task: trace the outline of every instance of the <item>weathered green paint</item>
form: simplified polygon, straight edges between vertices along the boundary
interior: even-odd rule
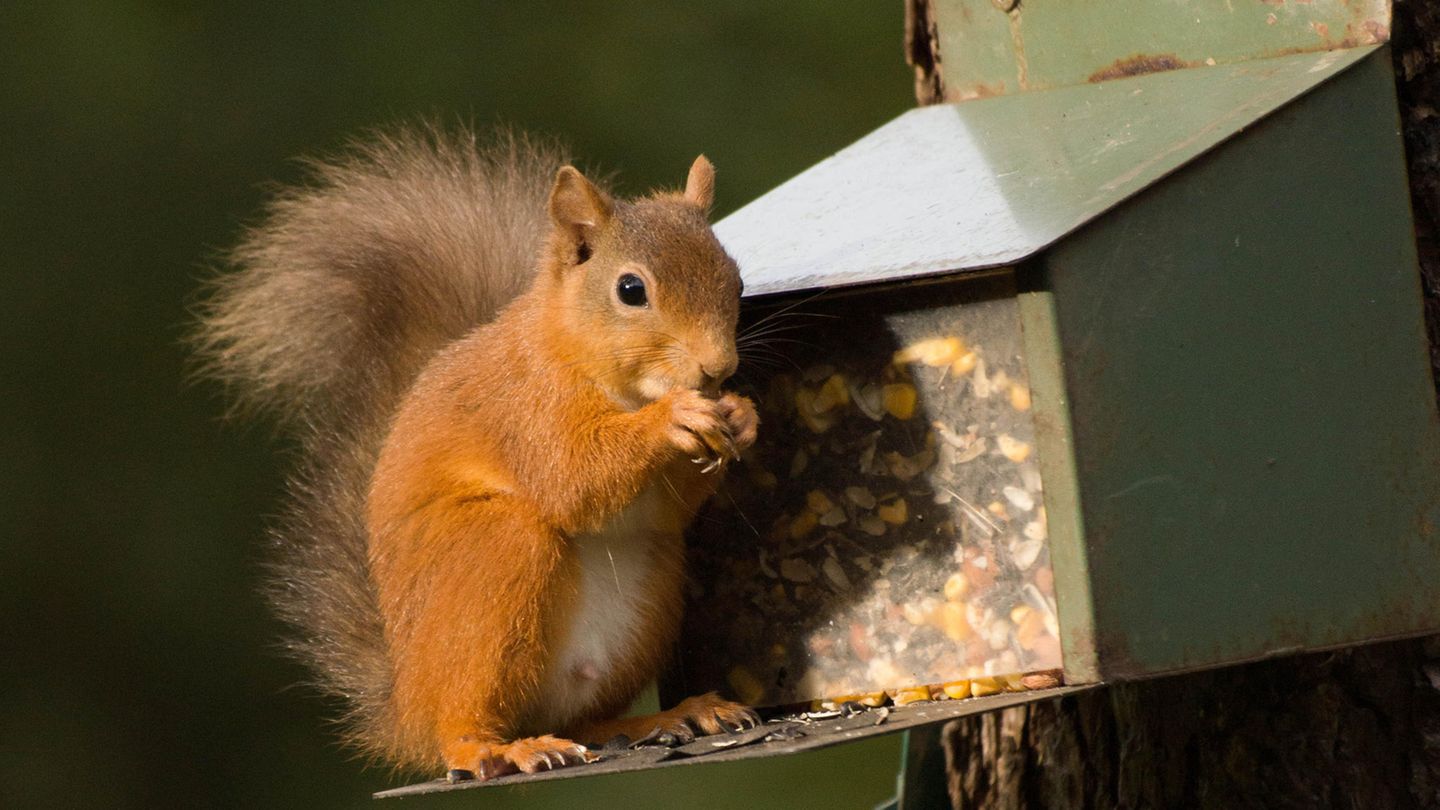
[[[1087,560],[1100,672],[1105,677],[1133,677],[1440,629],[1440,437],[1422,327],[1416,258],[1388,53],[1383,50],[1069,238],[1043,258],[1044,286],[1053,294],[1079,479]]]
[[[1091,580],[1083,542],[1084,532],[1062,360],[1063,353],[1056,324],[1053,295],[1044,289],[1021,292],[1018,299],[1030,387],[1034,404],[1033,415],[1039,468],[1043,479],[1050,548],[1066,683],[1092,683],[1101,679],[1094,643]],[[1021,273],[1022,281],[1031,274]]]
[[[1388,0],[1314,0],[1310,3],[1281,0],[1105,0],[1099,3],[1070,0],[1023,0],[1007,13],[990,0],[931,0],[938,33],[941,78],[946,102],[1078,84],[1120,76],[1207,64],[1222,64],[1269,56],[1382,43],[1389,37],[1390,7]]]

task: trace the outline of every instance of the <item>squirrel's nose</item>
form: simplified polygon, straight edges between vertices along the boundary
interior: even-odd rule
[[[730,351],[720,356],[709,360],[701,364],[701,371],[705,378],[706,387],[717,386],[735,373],[738,364],[738,360],[734,352]]]

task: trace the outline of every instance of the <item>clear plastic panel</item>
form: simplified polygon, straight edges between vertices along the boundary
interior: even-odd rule
[[[1062,666],[1045,517],[1013,274],[1007,273],[896,289],[874,289],[819,299],[793,298],[752,312],[749,329],[764,348],[744,348],[739,388],[756,399],[762,418],[759,442],[745,462],[730,469],[724,486],[696,522],[688,537],[692,584],[675,684],[688,693],[718,689],[755,705],[782,705],[950,683],[949,694],[1021,686],[1020,674],[1054,670]]]

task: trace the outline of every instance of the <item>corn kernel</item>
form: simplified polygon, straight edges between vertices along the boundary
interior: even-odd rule
[[[911,363],[918,362],[925,365],[937,367],[949,365],[966,352],[965,345],[959,337],[949,337],[925,339],[909,345],[896,352],[893,357],[894,365],[901,366]]]
[[[893,697],[894,704],[897,706],[904,706],[912,703],[930,700],[930,692],[928,687],[912,687],[895,690]]]
[[[953,699],[963,699],[971,696],[971,682],[968,680],[958,680],[941,685],[942,691],[949,697]]]
[[[883,389],[883,399],[886,410],[894,417],[901,420],[908,420],[914,415],[917,398],[917,393],[915,387],[907,383],[886,384]]]
[[[791,538],[797,540],[806,536],[814,529],[818,522],[818,516],[813,512],[807,510],[799,514],[791,523],[789,529],[789,534]]]
[[[968,590],[968,581],[963,574],[957,572],[949,577],[944,586],[944,593],[947,600],[954,602],[958,602],[964,597]]]
[[[850,401],[850,395],[844,377],[838,373],[830,376],[820,388],[814,399],[812,406],[817,413],[823,413],[839,406],[848,405]]]
[[[817,489],[810,491],[807,495],[807,505],[816,515],[823,515],[828,513],[834,509],[835,505],[831,499],[823,492]]]
[[[995,677],[981,677],[971,680],[971,696],[978,697],[995,694],[1001,691],[1001,684]]]
[[[1016,639],[1024,649],[1033,649],[1036,642],[1047,630],[1045,616],[1038,612],[1031,610],[1017,623]]]
[[[882,706],[886,702],[887,696],[886,692],[881,691],[863,694],[859,697],[857,702],[868,707],[877,707]]]
[[[822,409],[817,407],[817,393],[811,389],[802,387],[797,389],[795,395],[795,403],[797,412],[801,419],[810,430],[815,433],[824,433],[836,424],[838,420],[838,415],[832,412],[830,407]]]
[[[954,641],[964,641],[971,637],[973,630],[965,615],[965,609],[961,604],[954,602],[946,602],[937,612],[940,628],[948,638]]]
[[[876,516],[886,523],[897,526],[905,523],[908,517],[908,508],[906,502],[902,497],[890,503],[881,505],[876,510]]]
[[[1029,388],[1019,383],[1012,383],[1010,390],[1010,403],[1015,410],[1023,412],[1030,410],[1032,403],[1031,396]]]
[[[1013,462],[1020,463],[1028,458],[1032,449],[1028,443],[1015,439],[1007,434],[1002,434],[996,438],[1000,452]]]
[[[970,374],[977,366],[979,359],[977,353],[973,351],[969,351],[959,356],[951,365],[951,373],[958,377]]]

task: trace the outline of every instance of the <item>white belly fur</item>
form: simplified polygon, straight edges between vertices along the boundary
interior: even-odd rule
[[[676,525],[673,496],[656,483],[648,488],[600,531],[576,538],[582,572],[578,596],[569,627],[543,681],[541,692],[529,725],[536,733],[554,733],[591,709],[600,687],[629,647],[645,611],[646,584],[655,569],[657,551],[669,543],[680,543],[683,526]]]

